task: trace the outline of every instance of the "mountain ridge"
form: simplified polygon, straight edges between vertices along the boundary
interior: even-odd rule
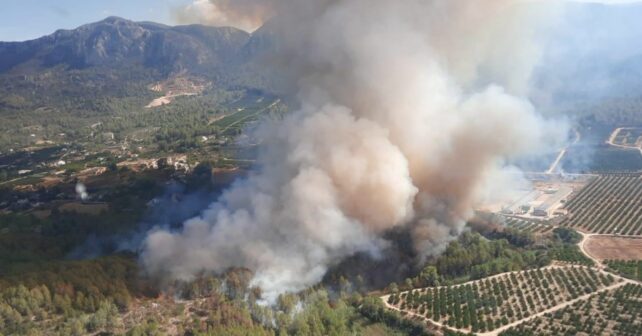
[[[153,68],[167,74],[188,69],[198,72],[211,71],[235,61],[239,51],[249,40],[252,35],[239,29],[228,27],[212,27],[200,25],[168,26],[151,22],[136,22],[113,16],[97,22],[83,25],[72,30],[58,30],[51,34],[32,40],[21,42],[0,42],[0,73],[27,71],[53,67],[57,65],[64,65],[71,69],[80,69],[97,66],[114,65],[126,63],[143,65],[148,68]],[[19,67],[26,64],[30,66]]]

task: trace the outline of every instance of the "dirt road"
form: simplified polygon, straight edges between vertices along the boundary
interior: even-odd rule
[[[403,312],[407,314],[407,316],[411,316],[411,317],[420,319],[440,329],[446,327],[444,324],[434,321],[416,313],[402,310],[388,303],[388,299],[391,295],[381,296],[381,298],[386,308],[399,312]],[[448,329],[464,333],[469,333],[471,330],[458,329],[450,327],[447,327]]]
[[[600,234],[594,234],[584,233],[580,231],[576,231],[582,235],[582,239],[578,244],[578,246],[581,252],[594,262],[597,268],[603,270],[605,267],[600,260],[596,258],[588,252],[585,246],[586,242],[592,237]]]
[[[556,158],[556,160],[554,161],[546,172],[546,174],[554,174],[557,170],[557,168],[565,155],[567,154],[568,148],[576,144],[580,141],[581,137],[580,133],[576,130],[574,130],[575,134],[575,140],[569,145],[568,145],[562,149]]]
[[[630,128],[617,128],[612,133],[606,143],[612,146],[627,149],[635,149],[639,150],[641,155],[642,155],[642,147],[617,144],[616,145],[615,140],[620,132],[621,131],[627,129],[632,129]]]

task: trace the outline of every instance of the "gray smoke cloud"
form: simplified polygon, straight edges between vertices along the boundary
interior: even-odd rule
[[[281,293],[301,290],[320,281],[328,267],[357,252],[368,252],[376,256],[386,244],[381,234],[397,226],[407,227],[413,234],[416,251],[423,257],[437,253],[461,232],[476,203],[506,197],[525,182],[515,168],[505,166],[506,160],[540,152],[560,144],[566,137],[566,127],[541,118],[527,99],[521,98],[528,88],[529,75],[539,56],[537,42],[540,23],[547,22],[557,9],[550,1],[530,4],[514,0],[475,1],[379,0],[275,0],[257,2],[278,14],[271,23],[279,42],[278,56],[302,106],[281,122],[266,124],[259,130],[264,142],[260,171],[233,186],[203,214],[186,222],[181,232],[154,230],[147,236],[141,260],[151,274],[187,279],[202,270],[221,271],[233,266],[247,267],[255,272],[253,284],[262,288],[268,301]]]

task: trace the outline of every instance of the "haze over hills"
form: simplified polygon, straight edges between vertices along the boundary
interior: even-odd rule
[[[564,17],[551,35],[546,47],[541,63],[535,73],[536,87],[546,93],[544,98],[535,94],[534,98],[537,102],[552,107],[556,112],[572,110],[579,113],[596,113],[602,116],[611,115],[613,122],[629,122],[642,123],[640,118],[635,119],[635,110],[641,100],[639,90],[642,86],[642,51],[637,43],[642,37],[642,5],[638,3],[614,6],[592,3],[568,3],[566,8]]]

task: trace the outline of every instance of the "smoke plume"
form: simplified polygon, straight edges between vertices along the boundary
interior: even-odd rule
[[[437,253],[462,230],[476,203],[506,196],[523,181],[504,161],[544,150],[566,136],[565,129],[541,118],[527,100],[520,98],[527,89],[530,72],[538,58],[537,38],[538,22],[545,22],[553,7],[546,1],[546,8],[513,0],[476,1],[380,0],[277,0],[269,1],[211,1],[217,6],[224,3],[237,14],[248,4],[269,5],[277,16],[270,22],[278,41],[278,57],[302,107],[279,123],[266,124],[259,130],[264,142],[260,171],[235,185],[199,217],[186,221],[181,232],[152,231],[146,240],[142,261],[150,273],[185,279],[202,270],[221,271],[233,266],[244,266],[255,271],[254,284],[261,287],[269,300],[286,291],[297,291],[319,282],[328,268],[353,253],[368,252],[375,256],[387,245],[382,233],[401,225],[413,233],[415,248],[421,257]]]
[[[88,199],[89,195],[84,184],[80,182],[78,182],[75,187],[75,190],[77,195],[80,200],[85,201]]]

